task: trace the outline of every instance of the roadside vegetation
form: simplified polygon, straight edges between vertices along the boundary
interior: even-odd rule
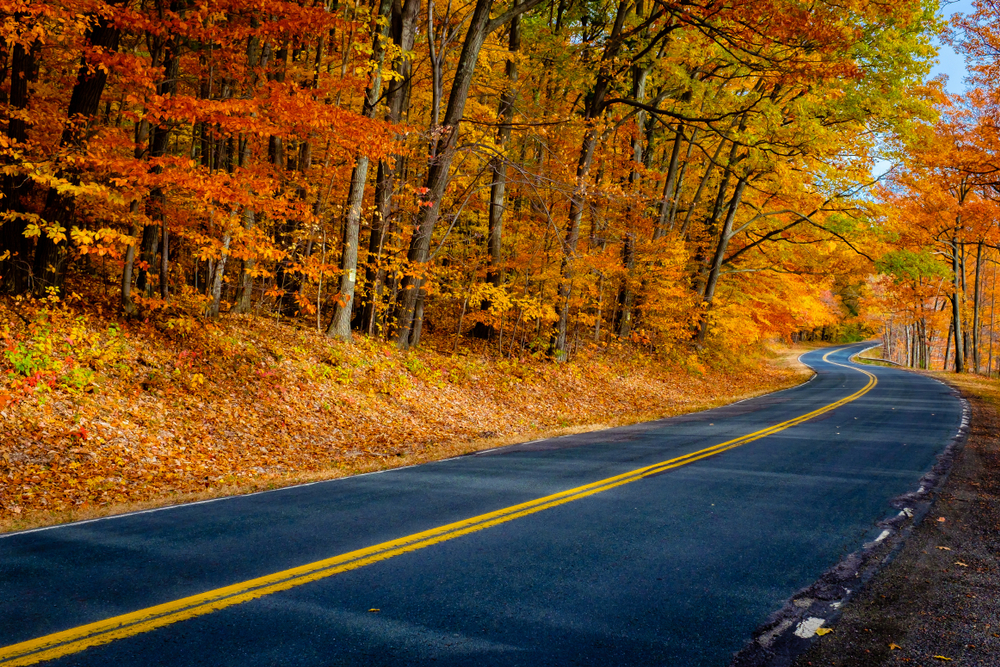
[[[0,379],[0,529],[10,530],[140,508],[419,463],[519,441],[602,428],[707,408],[796,384],[810,375],[784,348],[755,347],[736,357],[662,356],[619,344],[584,347],[574,364],[556,364],[530,356],[500,357],[468,345],[455,352],[450,337],[429,337],[419,350],[403,351],[379,339],[363,337],[348,345],[308,329],[245,314],[209,319],[116,320],[110,299],[95,291],[79,298],[32,300],[0,299]]]
[[[934,2],[811,5],[791,0],[703,2],[481,1],[439,6],[408,0],[370,2],[206,0],[49,0],[0,4],[0,376],[0,520],[9,527],[423,461],[526,438],[676,414],[787,386],[803,375],[770,363],[769,340],[848,341],[883,331],[889,357],[911,365],[992,368],[994,250],[997,246],[992,57],[996,8],[984,1],[954,28],[976,66],[977,94],[949,98],[941,81],[926,81],[942,25]],[[885,158],[901,165],[877,183],[872,166]]]
[[[891,367],[899,365],[886,360],[882,356],[883,346],[879,346],[865,350],[855,356],[854,360],[865,364],[886,367]]]

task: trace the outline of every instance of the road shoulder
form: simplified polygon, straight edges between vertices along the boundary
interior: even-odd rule
[[[938,491],[928,514],[915,528],[898,553],[844,608],[841,617],[832,626],[833,631],[816,638],[811,647],[794,662],[795,667],[818,666],[944,665],[1000,666],[1000,541],[1000,417],[997,396],[983,391],[982,382],[958,382],[972,409],[970,432],[965,445],[958,453],[947,481]]]

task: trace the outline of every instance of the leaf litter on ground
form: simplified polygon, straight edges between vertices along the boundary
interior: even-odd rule
[[[443,353],[430,348],[404,353],[379,340],[358,336],[350,345],[266,318],[241,315],[179,326],[173,321],[119,323],[79,304],[1,300],[0,359],[0,530],[11,530],[417,463],[545,436],[586,431],[704,409],[801,383],[812,373],[787,359],[751,359],[721,368],[662,358],[623,347],[587,348],[571,363],[557,364],[529,357],[508,359],[475,352]]]

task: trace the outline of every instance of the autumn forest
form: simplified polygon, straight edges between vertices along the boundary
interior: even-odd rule
[[[441,438],[503,437],[509,419],[527,430],[599,422],[608,404],[622,402],[617,414],[652,415],[690,388],[703,404],[791,382],[790,376],[754,365],[773,341],[849,341],[882,336],[886,359],[913,367],[994,373],[1000,371],[1000,336],[995,336],[996,265],[1000,258],[1000,1],[975,0],[975,12],[946,23],[934,0],[824,2],[711,0],[3,0],[0,51],[0,305],[3,512],[145,500],[151,491],[191,493],[238,480],[410,455]],[[941,39],[955,44],[971,63],[968,93],[952,96],[930,72]],[[391,444],[387,432],[417,445]],[[586,410],[568,397],[588,395]]]

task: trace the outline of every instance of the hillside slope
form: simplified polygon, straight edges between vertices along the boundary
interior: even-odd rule
[[[698,410],[796,384],[809,376],[809,370],[766,350],[727,366],[703,366],[694,359],[665,360],[632,348],[593,348],[566,365],[532,358],[499,358],[460,349],[457,354],[434,351],[435,347],[451,349],[453,339],[429,342],[423,349],[404,353],[376,339],[357,337],[352,345],[266,318],[232,315],[213,322],[182,316],[123,323],[107,315],[114,309],[96,297],[66,301],[0,300],[0,379],[0,529],[8,530],[416,463],[543,436],[586,430]]]

